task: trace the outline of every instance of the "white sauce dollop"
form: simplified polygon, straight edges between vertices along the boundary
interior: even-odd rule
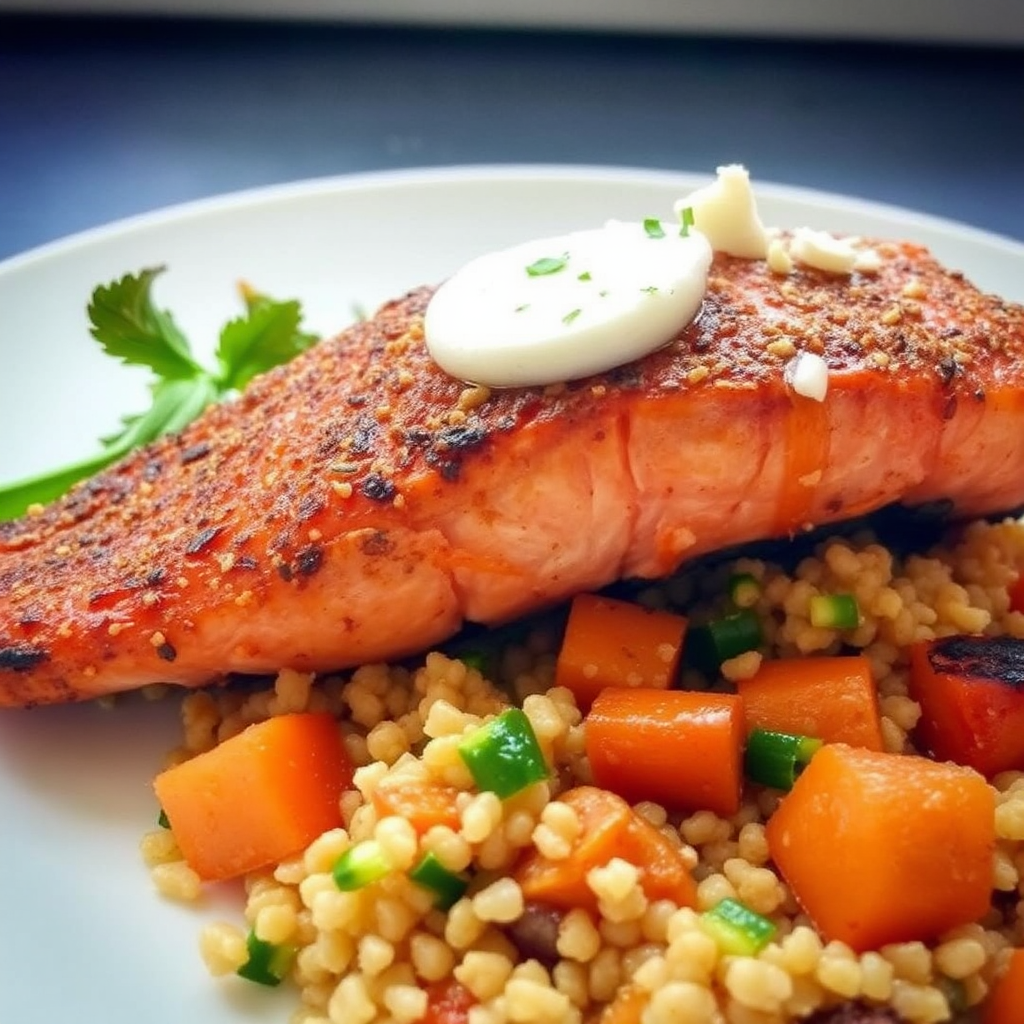
[[[748,259],[764,259],[768,251],[769,236],[759,216],[747,169],[740,164],[718,167],[716,180],[674,204],[677,215],[687,208],[692,210],[695,228],[707,237],[714,251]]]
[[[713,252],[707,239],[696,230],[681,238],[677,224],[611,222],[605,227],[527,243],[483,256],[464,266],[438,289],[428,306],[424,323],[427,348],[432,358],[448,373],[464,380],[493,387],[545,385],[585,377],[633,361],[664,345],[698,315],[705,291]]]

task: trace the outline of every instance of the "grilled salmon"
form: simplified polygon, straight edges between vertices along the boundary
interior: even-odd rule
[[[433,291],[420,289],[384,306],[377,315],[254,381],[239,400],[213,407],[185,431],[147,446],[34,515],[0,525],[0,705],[25,706],[88,698],[162,681],[198,687],[232,673],[335,669],[414,653],[453,634],[463,622],[496,623],[623,577],[661,577],[697,555],[738,542],[786,535],[899,502],[912,505],[948,498],[963,517],[991,513],[1024,503],[1024,308],[981,293],[915,245],[878,243],[878,273],[839,276],[804,267],[779,277],[762,262],[716,254],[701,315],[663,349],[608,373],[563,385],[490,391],[449,377],[430,360],[423,341],[423,314]],[[828,395],[820,402],[791,389],[785,368],[803,350],[823,356],[828,368]]]

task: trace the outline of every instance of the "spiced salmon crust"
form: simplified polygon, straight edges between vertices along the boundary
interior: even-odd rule
[[[639,362],[570,385],[488,392],[447,376],[428,358],[421,321],[432,291],[423,288],[384,306],[377,315],[256,380],[237,401],[212,408],[184,432],[149,445],[42,510],[0,526],[0,705],[23,706],[81,699],[161,681],[200,686],[231,672],[262,673],[285,667],[321,671],[410,654],[448,637],[466,620],[494,623],[626,576],[655,577],[708,550],[847,518],[898,500],[911,505],[946,497],[965,516],[996,512],[1024,503],[1024,308],[981,293],[912,244],[877,244],[883,263],[878,274],[838,277],[803,267],[782,278],[761,263],[716,255],[702,314],[669,345]],[[829,367],[829,393],[822,403],[792,393],[784,372],[795,351],[819,352]]]

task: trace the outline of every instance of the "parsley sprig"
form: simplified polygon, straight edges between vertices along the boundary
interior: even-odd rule
[[[245,313],[223,326],[216,352],[216,369],[207,369],[195,359],[188,341],[169,312],[153,305],[152,283],[165,268],[157,266],[95,288],[88,306],[90,332],[106,353],[128,365],[148,367],[155,376],[150,385],[151,405],[145,412],[122,417],[120,430],[100,439],[100,451],[70,465],[0,487],[0,520],[12,519],[24,513],[29,506],[56,499],[78,481],[99,471],[139,446],[184,428],[211,404],[244,387],[255,376],[289,360],[315,343],[317,336],[301,331],[302,311],[298,301],[277,301],[244,284],[240,287]]]

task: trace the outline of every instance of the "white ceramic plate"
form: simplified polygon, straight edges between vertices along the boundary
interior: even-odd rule
[[[157,300],[172,309],[200,352],[210,353],[216,328],[237,310],[233,284],[243,277],[273,295],[303,299],[311,327],[325,334],[346,325],[356,304],[367,308],[414,285],[439,280],[469,258],[494,247],[618,218],[670,215],[673,200],[706,181],[705,177],[609,169],[509,167],[429,171],[342,178],[262,190],[184,206],[93,231],[0,264],[0,480],[11,479],[93,451],[93,439],[115,426],[119,415],[145,405],[145,376],[104,357],[88,336],[84,308],[93,285],[148,265],[167,264]],[[134,700],[110,712],[89,705],[0,714],[0,1022],[102,1021],[106,1024],[240,1024],[243,1020],[286,1022],[290,995],[208,978],[197,953],[196,936],[202,919],[238,916],[240,901],[230,886],[212,892],[198,909],[177,907],[156,897],[136,851],[139,836],[153,825],[156,809],[149,782],[176,737],[176,701],[153,705]],[[776,186],[758,188],[765,222],[919,240],[987,289],[1024,301],[1024,246],[962,225],[854,200]]]

